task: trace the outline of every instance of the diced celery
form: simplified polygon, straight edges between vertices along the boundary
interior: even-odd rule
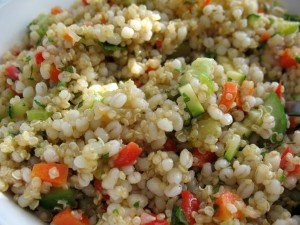
[[[241,138],[239,135],[235,134],[233,134],[233,136],[227,140],[225,150],[225,159],[228,159],[226,160],[231,161],[236,155],[238,151],[240,146]]]
[[[205,111],[199,100],[190,84],[186,84],[183,86],[179,87],[179,91],[186,105],[193,117],[196,117],[200,115]]]
[[[34,109],[27,111],[27,118],[29,121],[38,120],[45,120],[49,118],[52,114],[51,112],[48,112],[44,110],[40,109]]]

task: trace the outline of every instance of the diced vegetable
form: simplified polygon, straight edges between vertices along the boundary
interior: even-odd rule
[[[10,105],[8,109],[8,113],[9,117],[13,119],[17,118],[21,118],[24,117],[26,113],[29,108],[28,103],[22,99],[19,101],[15,102],[11,105]]]
[[[73,38],[69,33],[65,33],[63,36],[64,40],[70,43],[73,43]]]
[[[201,150],[197,148],[193,151],[193,155],[196,160],[194,161],[193,166],[194,166],[202,168],[205,163],[211,163],[217,160],[217,157],[215,153],[208,151],[201,151]]]
[[[284,98],[283,97],[283,89],[282,91],[283,88],[282,81],[280,81],[275,91],[275,92],[280,99]]]
[[[284,14],[283,18],[285,19],[283,20],[292,21],[299,21],[300,23],[300,16],[299,15],[295,15],[289,14],[285,13],[287,14]]]
[[[119,45],[114,45],[107,42],[98,42],[98,43],[104,51],[109,53],[119,50],[125,50],[126,48]]]
[[[32,177],[38,177],[42,179],[42,181],[45,181],[50,183],[55,187],[59,187],[65,184],[66,184],[68,175],[68,165],[64,164],[52,163],[41,163],[33,165],[32,174],[31,172]]]
[[[72,211],[71,209],[68,209],[64,210],[55,215],[51,224],[56,225],[88,225],[90,224],[88,219],[85,215],[78,211]]]
[[[220,135],[221,131],[221,126],[219,122],[211,118],[208,114],[203,114],[197,123],[198,125],[198,130],[199,136],[198,134],[197,139],[199,139],[202,141],[204,141],[207,136],[210,136],[217,137]]]
[[[50,80],[53,82],[57,83],[59,81],[59,77],[58,77],[61,72],[59,69],[57,69],[55,65],[52,65],[50,71]]]
[[[115,161],[114,162],[114,166],[119,167],[123,167],[131,165],[133,165],[136,161],[142,152],[142,150],[136,143],[132,142],[131,142],[123,148],[119,153]]]
[[[101,193],[103,192],[103,189],[101,180],[95,179],[94,181],[94,185],[95,189]]]
[[[52,15],[56,15],[62,13],[63,11],[60,7],[56,6],[51,9],[51,13]]]
[[[70,73],[74,73],[74,67],[72,66],[68,66],[63,70],[66,71]]]
[[[172,210],[171,221],[171,225],[189,225],[188,221],[187,220],[181,207],[175,205]]]
[[[49,192],[49,193],[42,195],[40,202],[40,205],[44,208],[48,210],[60,209],[60,210],[64,208],[64,206],[75,207],[77,203],[75,199],[74,192],[73,190],[69,189],[54,189]]]
[[[235,134],[233,134],[233,136],[227,140],[225,150],[225,159],[228,159],[226,160],[231,161],[236,155],[238,151],[240,146],[241,138],[239,135]]]
[[[169,223],[165,220],[154,220],[156,221],[152,221],[148,223],[143,224],[145,225],[169,225]]]
[[[62,87],[66,87],[66,83],[61,81],[59,81],[57,85],[57,87],[62,88]]]
[[[287,127],[287,120],[285,112],[284,107],[280,100],[276,94],[277,93],[271,92],[264,101],[264,106],[271,109],[271,115],[274,117],[275,121],[275,127],[273,128],[273,132],[280,134],[285,134]]]
[[[48,112],[44,110],[40,109],[34,109],[30,110],[26,112],[27,114],[27,118],[29,121],[38,120],[45,120],[49,118],[52,114],[51,112]]]
[[[44,60],[43,55],[42,56],[43,52],[38,52],[35,54],[35,58],[36,64],[40,65]]]
[[[85,5],[89,5],[88,0],[82,0],[82,3]]]
[[[190,225],[191,225],[195,224],[195,220],[192,215],[192,212],[196,211],[197,212],[200,206],[200,202],[199,201],[192,193],[187,190],[185,190],[181,192],[182,202],[181,206],[183,210],[185,217]]]
[[[214,68],[213,67],[213,59],[209,58],[198,58],[192,62],[191,66],[194,71],[197,72],[197,75],[203,74],[209,77],[211,77]]]
[[[242,73],[234,71],[229,71],[227,72],[228,80],[228,81],[232,81],[238,83],[238,84],[242,84],[242,82],[246,79],[246,75]]]
[[[161,49],[163,45],[163,39],[160,38],[156,40],[155,43],[156,48]]]
[[[219,105],[221,110],[225,113],[229,112],[233,105],[237,96],[238,91],[238,87],[235,83],[231,82],[226,82],[223,87],[223,90],[222,95],[220,99]]]
[[[299,31],[299,29],[300,23],[298,22],[289,21],[281,20],[283,21],[278,21],[277,24],[277,33],[281,35],[287,35],[295,33]]]
[[[175,151],[177,150],[177,146],[175,142],[172,138],[167,138],[167,139],[164,145],[164,149],[167,151]]]
[[[227,204],[233,204],[237,201],[241,201],[240,197],[237,195],[231,192],[227,191],[219,196],[216,200],[215,203],[217,205],[217,209],[215,215],[217,217],[222,221],[223,221],[234,218],[241,218],[243,215],[244,214],[240,211],[235,212],[237,213],[233,213],[227,208]]]
[[[249,26],[254,27],[256,26],[257,22],[261,17],[260,15],[254,14],[250,14],[250,16],[249,14],[247,18]]]
[[[281,154],[281,157],[280,168],[286,171],[288,176],[295,175],[296,175],[300,173],[300,165],[289,161],[288,158],[288,154],[293,157],[294,157],[294,154],[291,149],[289,145]]]
[[[296,62],[300,64],[300,55],[297,55],[295,58],[295,60],[298,61]]]
[[[186,105],[193,117],[196,117],[200,115],[205,111],[199,100],[190,84],[186,84],[186,85],[179,87],[179,91]]]
[[[268,38],[269,40],[271,36],[269,32],[265,31],[267,32],[264,32],[261,36],[259,40],[259,42],[264,42],[268,40]]]
[[[7,75],[10,79],[14,80],[18,80],[19,78],[20,71],[17,66],[11,65],[13,66],[9,66],[5,68]]]
[[[280,66],[284,68],[289,68],[295,66],[297,66],[297,62],[290,49],[285,49],[281,55],[280,54],[279,62]]]

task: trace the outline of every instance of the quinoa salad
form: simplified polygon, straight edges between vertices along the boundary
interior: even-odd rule
[[[68,10],[57,6],[49,9],[49,13],[37,16],[27,27],[27,33],[22,42],[15,45],[1,56],[0,75],[0,191],[9,194],[19,206],[31,212],[47,224],[58,225],[300,225],[300,142],[299,118],[286,115],[284,104],[290,100],[300,100],[300,47],[299,16],[289,14],[274,1],[242,0],[77,0]]]

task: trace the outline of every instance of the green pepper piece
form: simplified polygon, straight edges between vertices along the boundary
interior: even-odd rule
[[[70,206],[71,208],[76,206],[77,203],[74,196],[74,191],[70,189],[53,189],[48,193],[44,195],[42,195],[42,197],[40,201],[40,205],[44,208],[50,210],[59,209],[63,209],[64,207],[64,205]]]

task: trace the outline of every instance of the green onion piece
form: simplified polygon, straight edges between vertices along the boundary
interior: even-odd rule
[[[57,87],[61,88],[62,87],[66,87],[66,83],[61,81],[59,81],[57,85]]]
[[[295,58],[298,63],[300,63],[300,55],[297,55]]]

